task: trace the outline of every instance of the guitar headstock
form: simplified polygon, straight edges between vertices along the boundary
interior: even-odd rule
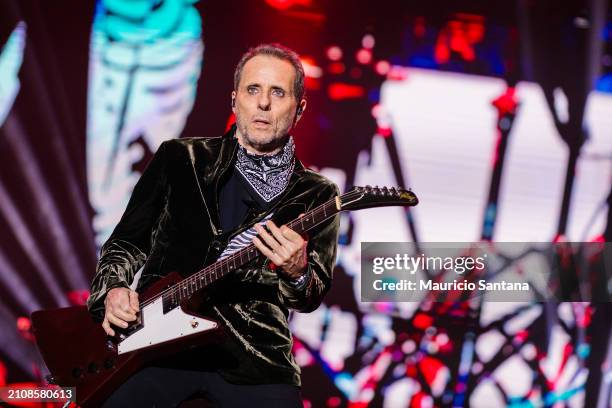
[[[364,187],[358,186],[353,187],[350,191],[339,197],[340,203],[340,210],[347,210],[351,211],[355,210],[388,206],[414,206],[418,204],[418,199],[412,191],[403,189],[404,188],[369,186]]]

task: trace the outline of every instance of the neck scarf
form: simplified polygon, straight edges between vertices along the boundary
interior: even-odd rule
[[[235,167],[239,173],[254,191],[259,196],[266,202],[270,202],[277,197],[284,191],[288,184],[295,165],[294,146],[293,138],[290,136],[288,140],[280,151],[273,155],[259,155],[249,153],[243,146],[239,145]]]

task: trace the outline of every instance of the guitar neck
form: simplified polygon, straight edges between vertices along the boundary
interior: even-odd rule
[[[195,292],[208,286],[229,273],[262,255],[253,243],[249,245],[193,274],[164,291],[163,296],[164,309],[171,309],[179,305],[183,299],[187,299]],[[313,228],[336,214],[340,211],[338,197],[332,199],[287,224],[288,227],[300,234],[305,232]]]

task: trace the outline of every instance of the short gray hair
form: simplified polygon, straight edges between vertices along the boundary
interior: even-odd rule
[[[293,88],[294,95],[298,103],[305,97],[305,73],[298,54],[289,48],[277,43],[270,43],[268,44],[261,44],[255,47],[250,48],[247,52],[243,54],[235,69],[234,76],[234,90],[237,91],[244,66],[249,60],[258,55],[262,55],[271,56],[289,62],[293,67],[296,73]]]

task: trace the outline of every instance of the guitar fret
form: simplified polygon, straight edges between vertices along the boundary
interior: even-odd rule
[[[182,300],[188,298],[193,293],[211,284],[225,275],[259,256],[258,248],[251,244],[237,251],[222,261],[218,261],[197,272],[190,277],[183,280],[175,284],[170,290],[161,296],[164,303],[164,313],[179,305]],[[339,212],[336,207],[335,198],[308,212],[303,216],[288,223],[287,226],[299,233],[303,233],[333,215]]]
[[[178,283],[167,293],[162,297],[164,308],[164,313],[178,306],[182,300],[188,298],[193,293],[211,284],[228,273],[256,258],[259,254],[256,247],[252,244],[234,253],[223,260],[212,264],[196,273],[190,277]],[[338,212],[334,200],[327,203],[311,211],[298,219],[292,221],[286,225],[299,233],[303,233],[328,217]]]

